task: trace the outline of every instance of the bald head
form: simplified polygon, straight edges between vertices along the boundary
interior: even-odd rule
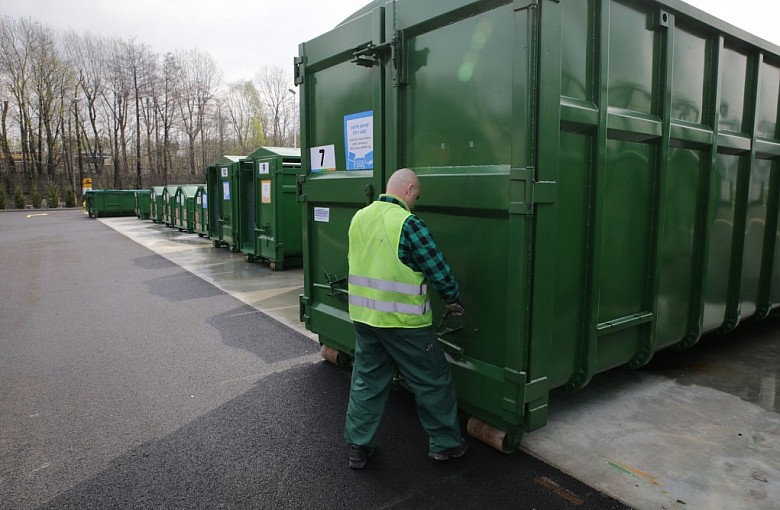
[[[416,202],[419,197],[420,184],[417,176],[414,171],[408,168],[402,168],[394,172],[389,179],[387,183],[387,193],[402,199],[406,203],[410,210],[413,209]]]

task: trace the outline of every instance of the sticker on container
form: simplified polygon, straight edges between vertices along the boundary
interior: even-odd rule
[[[230,183],[228,182],[223,182],[223,199],[226,200],[231,200],[230,193]]]
[[[373,148],[374,144],[373,135],[373,111],[368,111],[344,116],[345,145],[346,157],[346,170],[356,170],[373,169]]]
[[[271,202],[271,180],[261,180],[261,203],[270,204]]]
[[[321,207],[314,207],[314,221],[321,222],[329,222],[329,217],[330,209]]]
[[[261,175],[270,173],[270,166],[268,162],[264,162],[259,164],[258,173]]]
[[[336,167],[335,150],[335,145],[325,145],[327,146],[312,147],[310,149],[311,171],[313,172],[328,171],[335,171]]]
[[[208,207],[207,204],[207,194],[204,193],[202,196],[202,206],[204,209]]]
[[[224,179],[224,177],[228,177],[228,168],[226,167],[221,167],[221,175]]]

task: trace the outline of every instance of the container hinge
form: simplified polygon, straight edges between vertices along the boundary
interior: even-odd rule
[[[392,56],[396,50],[396,39],[376,45],[370,42],[365,48],[357,49],[353,52],[353,58],[350,62],[363,67],[372,67],[380,63],[379,57],[381,53],[390,52]]]
[[[307,196],[304,192],[304,186],[307,181],[307,174],[298,174],[296,181],[296,194],[298,203],[303,203],[307,201]]]
[[[300,322],[302,322],[308,327],[310,320],[310,307],[311,299],[305,295],[301,294],[299,297],[299,316]]]
[[[295,86],[303,84],[304,81],[306,56],[301,56],[299,57],[294,57],[294,82]]]
[[[510,180],[522,186],[522,190],[512,194],[513,198],[522,198],[522,201],[510,200],[509,210],[510,214],[519,214],[530,215],[534,213],[533,204],[549,204],[557,202],[557,182],[553,181],[539,181],[535,180],[535,168],[533,167],[511,169],[510,174]]]
[[[527,372],[520,372],[505,366],[504,372],[505,390],[502,404],[503,418],[512,424],[519,424],[524,423],[528,429],[534,429],[546,424],[549,385],[546,377],[529,380]]]
[[[540,0],[513,0],[513,11],[519,11],[534,8],[538,8]],[[560,3],[560,0],[547,0],[556,3]]]

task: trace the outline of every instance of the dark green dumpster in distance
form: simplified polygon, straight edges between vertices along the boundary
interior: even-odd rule
[[[135,194],[135,213],[136,217],[142,220],[149,219],[151,215],[150,204],[150,190],[138,190],[134,192]]]
[[[461,408],[470,415],[469,432],[508,452],[517,448],[522,432],[545,426],[550,390],[583,388],[597,373],[621,366],[641,367],[661,348],[692,346],[707,332],[730,331],[747,318],[761,319],[780,306],[780,137],[778,103],[780,92],[780,49],[678,1],[623,0],[451,1],[377,0],[332,31],[301,45],[295,72],[301,103],[303,165],[308,171],[299,195],[305,206],[303,320],[337,362],[353,353],[355,335],[347,313],[347,231],[354,212],[377,198],[394,169],[410,166],[421,177],[422,193],[415,212],[427,223],[459,280],[469,320],[438,335],[449,357]],[[442,317],[443,305],[433,296],[434,325]]]
[[[168,185],[163,188],[162,199],[163,213],[162,218],[162,222],[169,227],[174,227],[175,210],[176,206],[175,200],[176,190],[178,189],[178,185]]]
[[[115,216],[134,216],[136,213],[136,205],[135,192],[140,190],[90,190],[85,193],[85,207],[89,216],[93,218]]]
[[[199,237],[209,236],[209,223],[208,200],[207,185],[202,185],[198,187],[195,196],[194,229]]]
[[[286,267],[293,267],[302,265],[302,251],[301,208],[296,195],[297,178],[302,172],[300,161],[300,149],[294,148],[260,147],[240,163],[239,199],[241,251],[246,255],[246,260],[250,262],[260,260],[268,262],[272,269],[280,270]]]
[[[155,186],[150,189],[150,208],[152,221],[156,223],[162,223],[164,216],[163,196],[164,186]]]
[[[182,185],[177,187],[174,203],[174,226],[181,231],[185,231],[192,234],[195,230],[195,195],[198,189],[202,185],[196,184],[191,185]]]
[[[226,246],[233,252],[240,252],[240,217],[238,207],[238,195],[240,162],[245,158],[241,156],[222,156],[216,164],[208,166],[206,171],[209,212],[209,235],[215,247]]]

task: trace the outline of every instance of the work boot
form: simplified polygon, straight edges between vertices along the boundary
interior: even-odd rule
[[[355,445],[350,445],[349,460],[349,467],[352,469],[360,469],[364,468],[368,460],[375,452],[375,448],[371,447],[366,447]]]
[[[463,456],[466,452],[468,447],[465,439],[462,437],[460,438],[461,443],[459,446],[451,448],[441,451],[429,451],[428,456],[433,459],[439,461],[445,461],[451,458],[457,458]]]

